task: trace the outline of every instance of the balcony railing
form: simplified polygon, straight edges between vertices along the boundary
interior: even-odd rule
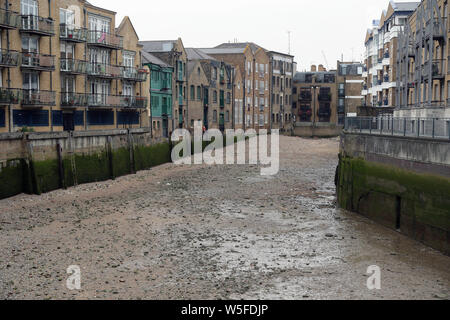
[[[37,53],[29,52],[21,52],[21,64],[22,68],[47,71],[55,71],[55,56]]]
[[[76,107],[80,107],[87,106],[87,96],[88,95],[84,94],[69,92],[61,92],[61,107],[72,107],[70,108]]]
[[[22,106],[54,106],[55,104],[55,99],[56,95],[54,91],[48,91],[32,89],[22,89],[22,91],[21,102]]]
[[[16,51],[0,50],[0,66],[5,67],[17,67],[19,64],[19,56],[20,58],[19,52]]]
[[[358,133],[369,134],[393,136],[416,137],[422,137],[430,139],[441,139],[450,140],[450,119],[446,118],[400,118],[391,116],[389,117],[379,117],[375,118],[365,117],[349,117],[345,119],[345,131]]]
[[[323,94],[319,94],[318,99],[320,101],[331,101],[331,94],[329,93],[321,93]]]
[[[54,22],[52,19],[31,15],[22,15],[21,18],[20,31],[23,32],[38,34],[43,35],[51,36],[55,34],[54,26]]]
[[[122,49],[123,47],[123,39],[122,37],[115,34],[113,34],[101,31],[90,30],[89,32],[88,30],[88,44],[103,47],[114,49]]]
[[[384,75],[383,80],[384,78],[384,82],[390,82],[389,75]]]
[[[433,18],[431,21],[433,25],[433,30],[432,28],[433,35],[432,33],[434,39],[435,37],[436,39],[441,38],[443,38],[447,35],[445,34],[447,29],[446,26],[446,17],[442,17],[442,25],[439,24],[439,19],[437,18]],[[427,22],[427,27],[429,23],[430,22]]]
[[[135,81],[140,82],[145,82],[147,78],[147,71],[144,69],[140,69],[132,67],[122,67],[123,73],[123,78],[127,80]]]
[[[61,24],[60,27],[60,39],[67,41],[76,42],[86,42],[87,40],[87,29],[73,26],[70,26],[65,24]]]
[[[306,91],[305,93],[305,91],[301,91],[299,95],[299,100],[302,101],[310,101],[312,100],[312,96],[311,92]]]
[[[60,59],[60,71],[63,72],[73,74],[85,74],[87,71],[87,63],[86,61],[71,59]]]
[[[123,96],[107,94],[87,94],[87,105],[90,107],[98,107],[111,108],[115,108],[120,107],[123,102],[122,101]]]
[[[434,59],[432,63],[432,77],[435,78],[440,78],[444,76],[445,75],[444,70],[444,59]]]
[[[97,77],[110,78],[121,78],[123,75],[122,68],[119,66],[112,65],[100,63],[88,63],[87,66],[87,71],[88,75]]]
[[[0,26],[1,28],[12,29],[16,29],[20,24],[20,16],[15,12],[3,9],[0,9]]]
[[[0,88],[0,104],[8,104],[6,105],[13,104],[19,104],[21,95],[21,90],[19,89],[4,88]]]
[[[139,109],[143,108],[147,108],[148,103],[148,99],[146,97],[136,96],[122,96],[120,107],[124,108]]]

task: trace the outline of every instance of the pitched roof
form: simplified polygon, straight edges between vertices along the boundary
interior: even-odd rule
[[[142,55],[143,64],[153,64],[158,65],[162,67],[171,67],[171,66],[165,63],[165,62],[151,54],[147,52],[143,51],[142,52],[141,51]]]
[[[188,60],[216,60],[216,59],[210,56],[200,49],[194,48],[187,48],[185,49],[187,54]]]
[[[129,17],[130,16],[125,16],[122,20],[118,28],[116,29],[119,34],[124,27],[127,21],[129,22],[138,40],[139,40],[139,37],[134,26]]]
[[[149,52],[170,52],[175,46],[177,42],[177,40],[159,40],[155,41],[140,41],[139,44],[143,45],[144,51]]]
[[[421,3],[419,2],[392,2],[392,6],[395,11],[415,11],[419,5]]]

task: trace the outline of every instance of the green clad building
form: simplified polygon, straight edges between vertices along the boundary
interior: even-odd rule
[[[150,53],[142,52],[143,63],[149,67],[150,71],[150,102],[151,114],[150,122],[152,126],[153,135],[157,137],[169,137],[170,132],[172,132],[173,119],[172,100],[173,95],[172,86],[172,76],[175,69]]]

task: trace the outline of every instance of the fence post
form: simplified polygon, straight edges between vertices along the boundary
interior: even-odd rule
[[[435,138],[435,118],[433,118],[432,121],[432,138]]]
[[[417,137],[420,137],[420,118],[417,118]]]
[[[372,128],[373,118],[369,118],[369,127],[370,125],[369,130],[370,134],[372,134]]]
[[[360,122],[360,133],[362,133],[362,117],[359,118]]]
[[[392,133],[392,137],[394,134],[394,117],[392,117],[392,129],[391,127]]]
[[[404,135],[406,138],[406,130],[407,122],[406,118],[404,118]]]
[[[382,135],[383,129],[383,120],[381,116],[380,118],[380,135]]]

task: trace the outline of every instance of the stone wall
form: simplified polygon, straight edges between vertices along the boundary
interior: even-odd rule
[[[170,155],[171,147],[168,140],[151,138],[149,130],[143,129],[130,129],[128,130],[85,131],[70,133],[66,132],[52,133],[26,133],[0,134],[0,199],[15,195],[23,192],[31,194],[40,194],[60,188],[65,188],[79,184],[107,180],[172,161]]]
[[[445,253],[450,256],[450,141],[439,141],[433,140],[344,133],[341,138],[340,160],[336,179],[339,205],[345,209],[359,213],[390,228],[394,229]]]

